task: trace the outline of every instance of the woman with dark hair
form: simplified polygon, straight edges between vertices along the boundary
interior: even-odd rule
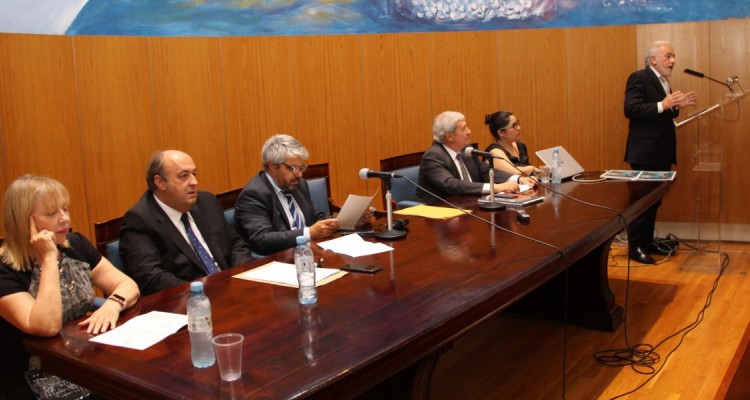
[[[489,126],[490,133],[495,140],[484,150],[500,158],[493,158],[493,168],[513,174],[517,174],[521,172],[525,175],[531,175],[539,172],[539,169],[529,164],[529,158],[527,149],[525,144],[519,140],[521,127],[520,122],[512,112],[503,111],[499,111],[492,114],[487,114],[485,118],[485,124]]]
[[[79,233],[70,232],[69,193],[61,183],[53,179],[28,174],[15,180],[6,190],[4,204],[4,225],[6,237],[0,249],[0,335],[3,339],[0,350],[3,355],[0,365],[0,399],[60,398],[63,394],[84,398],[91,395],[87,390],[41,371],[38,358],[32,357],[24,350],[22,342],[29,335],[47,337],[59,334],[64,322],[84,318],[77,324],[91,334],[99,334],[115,328],[121,311],[135,304],[140,294],[135,282],[102,257],[88,240]],[[93,310],[94,291],[94,284],[110,297],[97,309]]]

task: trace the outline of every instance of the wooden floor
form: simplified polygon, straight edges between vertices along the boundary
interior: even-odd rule
[[[455,342],[453,349],[442,357],[434,374],[430,396],[434,399],[562,399],[580,399],[611,399],[636,389],[627,399],[724,399],[749,339],[745,334],[750,318],[750,244],[704,243],[700,251],[692,251],[684,243],[677,254],[654,266],[631,263],[627,323],[627,340],[631,346],[640,343],[659,345],[656,351],[662,360],[653,366],[661,372],[654,374],[642,374],[628,367],[605,366],[594,359],[594,354],[602,350],[627,347],[624,326],[613,333],[594,331],[571,325],[567,327],[566,383],[563,390],[563,353],[566,328],[563,323],[502,315],[494,316]],[[619,304],[624,306],[628,271],[624,245],[614,244],[610,254],[610,284]],[[699,326],[687,334],[680,345],[680,337],[666,338],[696,321],[718,276],[720,261],[717,250],[729,255],[729,262]],[[665,361],[669,353],[678,346],[677,350]]]

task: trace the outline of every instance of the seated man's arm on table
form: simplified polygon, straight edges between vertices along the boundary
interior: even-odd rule
[[[304,234],[303,229],[295,229],[289,230],[288,223],[276,204],[278,200],[273,198],[274,194],[270,192],[263,194],[251,189],[243,189],[237,202],[235,210],[235,224],[239,232],[245,239],[255,253],[266,255],[296,246],[296,237]]]

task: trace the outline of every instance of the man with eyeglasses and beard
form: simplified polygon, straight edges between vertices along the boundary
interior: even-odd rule
[[[236,203],[234,223],[240,233],[250,245],[256,256],[267,255],[296,246],[296,236],[304,236],[311,240],[329,237],[339,229],[339,221],[334,218],[329,218],[316,208],[312,200],[307,182],[302,177],[308,166],[304,164],[308,157],[308,150],[298,141],[289,135],[279,134],[271,137],[264,143],[261,152],[261,157],[263,168],[242,190]]]

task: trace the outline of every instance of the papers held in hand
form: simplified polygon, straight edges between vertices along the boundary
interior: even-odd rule
[[[513,194],[511,195],[503,193],[496,193],[494,202],[505,205],[509,207],[521,207],[541,202],[544,200],[544,196],[535,195],[533,196],[522,194]],[[490,202],[490,195],[481,197],[478,201],[479,204],[486,204]]]
[[[369,197],[350,194],[336,217],[339,221],[340,229],[345,230],[354,230],[356,227],[359,220],[364,214],[369,207],[375,195]]]

